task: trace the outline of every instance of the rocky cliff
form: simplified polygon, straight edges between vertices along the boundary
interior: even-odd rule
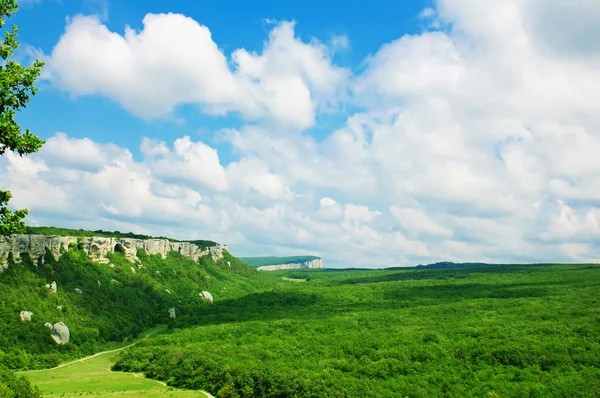
[[[43,261],[47,251],[57,260],[71,245],[76,245],[86,252],[90,259],[97,262],[108,263],[109,261],[106,257],[107,253],[122,252],[128,260],[140,264],[137,255],[138,248],[151,255],[160,254],[164,259],[170,251],[174,251],[195,261],[204,256],[211,255],[214,260],[223,258],[223,252],[228,250],[226,245],[217,245],[203,249],[190,242],[173,242],[166,239],[145,239],[94,237],[88,237],[82,238],[66,236],[31,235],[15,235],[8,237],[0,237],[0,272],[7,268],[9,255],[16,264],[21,260],[21,254],[26,254],[34,262]]]
[[[308,261],[296,263],[291,263],[275,265],[261,266],[256,268],[257,270],[261,271],[265,271],[286,270],[291,269],[314,268],[323,268],[323,260],[319,258],[320,259],[316,259]]]

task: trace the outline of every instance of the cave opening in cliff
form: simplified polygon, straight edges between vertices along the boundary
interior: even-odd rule
[[[117,243],[114,248],[114,252],[116,253],[120,253],[125,254],[125,250],[123,246],[122,245]]]

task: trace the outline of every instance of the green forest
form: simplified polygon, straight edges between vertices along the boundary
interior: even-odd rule
[[[139,251],[142,268],[131,263],[120,253],[109,254],[110,264],[93,263],[75,244],[56,261],[47,253],[44,263],[32,263],[24,254],[17,265],[13,259],[4,273],[0,274],[0,323],[0,369],[17,370],[48,368],[132,341],[144,330],[166,323],[167,330],[118,354],[112,370],[137,373],[181,389],[209,391],[217,397],[555,397],[600,397],[600,265],[515,265],[373,270],[307,269],[261,273],[226,252],[223,259],[215,261],[208,255],[195,262],[172,251],[166,259]],[[13,373],[2,371],[0,387],[13,392],[13,396],[39,396],[39,392]],[[71,336],[69,344],[56,345],[44,323],[61,321],[69,327]],[[33,311],[30,323],[19,320],[20,311]],[[212,304],[198,296],[205,289],[215,297]],[[52,294],[45,284],[57,282],[57,294]],[[27,394],[14,394],[14,388],[29,389]],[[169,308],[176,308],[176,319],[170,319]]]
[[[600,395],[600,270],[598,265],[561,265],[557,266],[515,266],[451,269],[388,271],[301,271],[312,275],[306,283],[291,283],[280,280],[288,272],[274,272],[264,276],[272,281],[273,289],[223,301],[185,319],[177,319],[171,332],[149,340],[120,355],[113,369],[140,372],[179,387],[207,390],[220,397],[493,397],[591,397]]]

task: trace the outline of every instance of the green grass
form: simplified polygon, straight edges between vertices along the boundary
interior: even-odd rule
[[[147,379],[140,373],[113,372],[110,370],[112,363],[112,357],[116,354],[104,354],[90,359],[74,363],[58,369],[27,373],[23,373],[34,385],[38,386],[45,396],[54,397],[73,397],[83,395],[93,395],[105,397],[175,397],[179,398],[196,397],[207,397],[202,392],[181,390],[165,386],[159,382],[151,379]]]
[[[199,397],[207,397],[203,392],[175,389],[155,380],[145,378],[142,373],[114,372],[110,370],[113,364],[113,360],[118,350],[126,349],[127,344],[120,347],[115,347],[109,352],[85,359],[72,362],[55,369],[18,372],[27,377],[31,383],[37,386],[45,396],[54,397],[69,397],[83,395],[95,395],[105,397],[174,397],[178,398]],[[160,325],[142,333],[144,337],[130,344],[145,340],[149,337],[165,332],[167,329],[166,325]]]

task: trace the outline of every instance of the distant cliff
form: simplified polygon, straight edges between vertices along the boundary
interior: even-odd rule
[[[289,257],[251,257],[239,258],[243,261],[260,271],[270,271],[309,268],[323,268],[323,262],[322,258],[314,256],[291,256]]]
[[[190,242],[179,242],[161,238],[152,239],[119,238],[95,236],[87,237],[35,235],[15,235],[8,237],[0,237],[0,272],[7,268],[9,255],[15,263],[19,263],[21,254],[27,254],[32,261],[43,261],[47,251],[57,260],[71,245],[75,245],[85,252],[91,260],[103,263],[109,262],[106,257],[107,253],[121,252],[130,261],[136,263],[140,262],[137,256],[137,252],[140,248],[150,255],[159,254],[165,259],[169,252],[174,251],[195,261],[204,256],[211,255],[215,261],[223,257],[223,252],[228,250],[227,246],[218,244],[208,247],[202,247]]]

